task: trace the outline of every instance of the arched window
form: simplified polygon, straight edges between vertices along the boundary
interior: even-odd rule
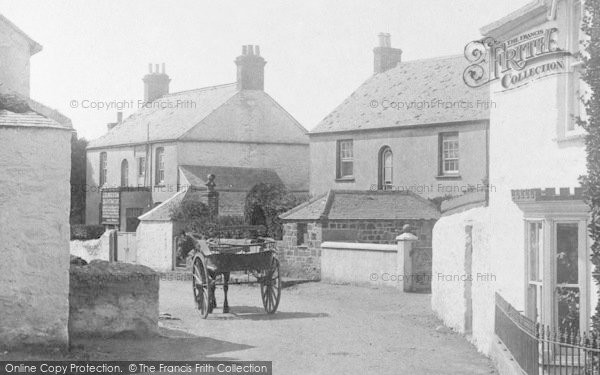
[[[100,154],[99,169],[99,186],[101,187],[105,185],[107,181],[107,153],[105,152],[101,152]]]
[[[391,188],[393,183],[393,155],[390,147],[386,146],[380,150],[379,157],[379,181],[378,183],[379,189],[386,190]]]
[[[156,172],[155,185],[160,185],[164,184],[165,175],[164,152],[164,148],[161,147],[156,149],[156,159],[155,168]]]
[[[125,159],[123,159],[121,165],[121,185],[122,187],[126,187],[129,186],[128,179],[129,172],[128,165],[128,161]]]

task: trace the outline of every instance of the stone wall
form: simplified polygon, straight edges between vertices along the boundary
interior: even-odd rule
[[[70,191],[70,150],[71,132],[64,129],[0,127],[0,229],[0,245],[2,256],[0,264],[0,346],[11,347],[31,344],[67,346],[68,297],[69,281],[68,277],[70,228],[69,223]]]
[[[432,230],[436,220],[329,220],[326,227],[323,231],[323,241],[354,242],[389,244],[396,244],[395,238],[402,233],[402,227],[406,224],[410,225],[414,234],[419,238],[416,247],[431,247],[432,235]]]
[[[121,263],[111,263],[96,260],[85,266],[71,265],[70,274],[69,309],[69,333],[70,337],[86,336],[109,337],[125,333],[140,336],[153,334],[158,331],[159,301],[159,274],[144,266]]]
[[[378,244],[396,244],[395,238],[402,233],[402,227],[406,224],[410,224],[415,234],[419,239],[414,247],[431,247],[432,232],[436,220],[330,220],[325,224],[318,222],[296,223],[285,223],[283,229],[283,239],[280,244],[280,259],[282,263],[282,271],[284,276],[317,280],[321,278],[321,243],[325,241]],[[302,244],[298,246],[298,231],[299,225],[306,225],[306,233]],[[322,225],[326,225],[325,230]]]
[[[284,226],[283,240],[279,243],[279,248],[280,252],[279,257],[281,263],[282,275],[289,277],[316,280],[320,280],[320,270],[321,264],[320,260],[321,254],[322,228],[321,223],[312,222],[314,223],[305,223],[306,227],[306,233],[303,244],[298,245],[298,227],[297,223],[285,223]]]
[[[78,257],[88,262],[92,260],[103,260],[110,261],[111,247],[110,235],[116,231],[110,231],[105,231],[99,239],[94,239],[85,241],[73,240],[70,243],[70,254]]]

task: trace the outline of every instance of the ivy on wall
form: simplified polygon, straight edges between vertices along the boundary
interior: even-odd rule
[[[267,230],[267,235],[276,239],[281,239],[282,235],[282,223],[278,216],[305,201],[309,197],[296,195],[288,192],[285,186],[281,184],[273,184],[261,183],[254,186],[246,196],[245,205],[245,214],[246,222],[253,225],[264,225]]]
[[[590,207],[590,216],[589,233],[592,240],[591,253],[591,260],[594,266],[594,278],[596,283],[600,285],[600,95],[600,0],[585,0],[584,5],[584,15],[582,25],[582,30],[586,36],[582,42],[583,51],[580,55],[584,65],[582,79],[589,87],[587,98],[581,98],[585,108],[587,116],[586,120],[578,119],[578,124],[584,128],[587,132],[585,140],[586,148],[586,154],[587,174],[581,177],[580,181],[584,189],[585,198]],[[593,331],[600,332],[600,304],[598,304],[592,320]]]

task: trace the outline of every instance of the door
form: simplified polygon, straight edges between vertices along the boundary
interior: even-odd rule
[[[136,238],[136,232],[117,232],[117,261],[127,263],[136,263],[137,259]]]

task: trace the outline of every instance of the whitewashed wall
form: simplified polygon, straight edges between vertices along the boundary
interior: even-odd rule
[[[402,288],[402,281],[397,276],[402,276],[403,270],[403,261],[398,269],[397,253],[398,249],[397,245],[390,245],[359,243],[323,242],[321,246],[321,281],[335,283],[345,283],[361,285],[369,284],[374,285],[383,285]]]
[[[67,328],[69,309],[69,247],[70,231],[69,220],[70,198],[70,149],[71,131],[59,129],[11,127],[0,128],[0,234],[0,246],[2,257],[0,264],[0,346],[10,347],[26,344],[45,344],[66,346],[68,342]]]
[[[467,287],[466,278],[470,276],[471,284],[472,333],[469,338],[481,352],[488,353],[493,335],[494,297],[494,290],[502,289],[501,280],[497,275],[506,275],[514,271],[510,268],[504,268],[503,264],[498,262],[490,247],[489,238],[491,224],[488,209],[482,207],[452,215],[443,217],[434,225],[433,236],[432,280],[432,309],[445,324],[460,333],[465,333],[467,304],[465,293]],[[467,269],[466,262],[467,245],[468,237],[466,231],[467,225],[472,227],[471,237],[472,245],[471,270]]]
[[[145,265],[157,271],[168,271],[172,270],[173,260],[173,224],[169,221],[141,221],[136,231],[137,249],[137,264]]]
[[[70,243],[70,254],[81,258],[89,263],[90,261],[95,259],[109,261],[110,259],[110,233],[114,231],[105,231],[99,239],[94,239],[85,241],[73,240]]]

